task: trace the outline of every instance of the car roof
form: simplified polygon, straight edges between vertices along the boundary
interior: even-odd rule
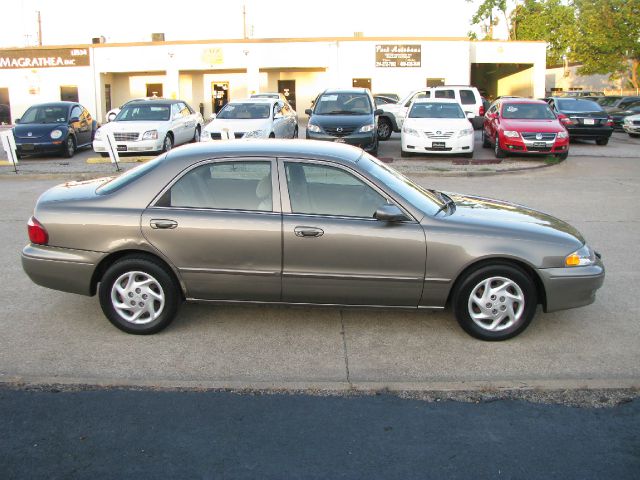
[[[415,103],[451,103],[456,104],[460,103],[458,101],[454,99],[442,98],[432,98],[422,97],[417,99],[416,99],[412,102]]]
[[[345,93],[361,93],[365,94],[369,93],[367,88],[353,87],[351,88],[335,88],[325,89],[322,93],[322,94]]]
[[[275,103],[282,100],[278,98],[264,97],[260,97],[262,98],[250,98],[235,100],[227,102],[227,104],[237,104],[241,103],[258,104],[264,103],[266,104],[271,103]]]
[[[79,102],[59,101],[57,102],[50,102],[35,104],[30,106],[29,108],[32,107],[69,107],[73,105],[79,105]]]
[[[524,98],[512,97],[504,97],[498,100],[502,103],[511,103],[534,104],[540,104],[547,105],[546,101],[535,99]]]
[[[181,100],[165,99],[138,99],[129,101],[125,105],[127,106],[134,105],[138,105],[151,104],[158,105],[167,104],[165,105],[175,104],[181,102],[186,103]]]

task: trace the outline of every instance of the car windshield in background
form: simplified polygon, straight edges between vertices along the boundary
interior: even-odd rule
[[[555,116],[546,104],[509,103],[507,103],[503,106],[502,115],[504,119],[555,119]]]
[[[255,94],[251,95],[251,98],[264,98],[275,99],[279,99],[279,95],[277,94]]]
[[[218,114],[216,118],[221,119],[265,119],[270,118],[271,105],[268,103],[228,103]]]
[[[616,96],[612,96],[610,97],[604,97],[598,100],[597,103],[598,103],[602,106],[612,106],[622,97]]]
[[[161,105],[156,104],[152,105],[145,105],[136,104],[132,105],[125,105],[114,120],[117,121],[168,121],[170,118],[170,105],[167,104]]]
[[[583,112],[602,112],[603,110],[601,106],[594,101],[586,100],[562,100],[558,99],[557,104],[558,110],[565,112],[572,112],[576,113]]]
[[[320,115],[364,115],[372,113],[371,106],[367,95],[358,93],[328,93],[322,95],[317,102],[314,113]]]
[[[466,117],[460,106],[456,103],[439,103],[435,102],[431,103],[424,103],[414,103],[409,114],[409,118],[438,118],[442,119],[446,118],[457,119],[462,119]]]
[[[68,111],[67,107],[61,107],[54,106],[52,107],[39,106],[37,107],[32,107],[28,109],[20,120],[20,124],[49,124],[65,122],[67,121],[67,117]]]

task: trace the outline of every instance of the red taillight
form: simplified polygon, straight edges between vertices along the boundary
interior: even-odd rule
[[[565,115],[564,114],[560,114],[559,113],[558,118],[562,124],[567,125],[573,125],[574,123],[572,120]]]
[[[484,105],[481,105],[479,108],[479,116],[484,116],[485,114],[485,110]]]
[[[28,222],[28,233],[31,243],[35,244],[46,245],[48,242],[48,234],[46,230],[35,217],[32,216]]]
[[[612,127],[614,126],[614,122],[612,118],[608,116],[606,126]]]

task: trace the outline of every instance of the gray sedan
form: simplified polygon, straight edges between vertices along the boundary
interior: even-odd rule
[[[441,192],[421,187],[358,148],[326,142],[254,140],[192,145],[175,149],[115,178],[69,183],[49,189],[39,199],[28,227],[30,242],[21,253],[24,271],[39,285],[73,293],[98,296],[105,315],[117,327],[132,334],[156,333],[170,324],[183,300],[223,303],[261,303],[439,309],[451,306],[463,330],[482,340],[506,340],[524,331],[540,303],[546,312],[591,304],[605,277],[601,259],[572,226],[552,216],[504,201]]]

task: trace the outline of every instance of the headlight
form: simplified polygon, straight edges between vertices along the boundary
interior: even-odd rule
[[[319,133],[322,131],[320,127],[316,125],[312,124],[308,124],[307,129],[307,131],[312,132]]]
[[[95,132],[94,139],[98,139],[98,140],[102,138],[102,133],[101,129],[99,129]]]
[[[362,125],[358,131],[364,133],[373,131],[375,127],[376,126],[372,123],[373,124]]]
[[[409,127],[404,126],[406,127],[403,127],[403,131],[404,133],[410,135],[417,136],[419,135],[417,131],[417,130],[414,129]]]
[[[142,140],[154,140],[158,139],[158,131],[156,130],[145,131],[142,137]]]
[[[557,133],[557,138],[560,139],[564,139],[568,137],[569,136],[568,132],[565,131]]]
[[[512,138],[517,138],[520,136],[518,132],[516,131],[504,131],[503,133],[505,137]]]
[[[593,265],[596,259],[595,252],[590,247],[585,244],[582,248],[568,255],[565,259],[565,266],[568,267],[584,266]]]
[[[242,138],[261,138],[265,136],[265,130],[260,129],[258,130],[250,131],[245,133]]]
[[[63,134],[61,130],[57,129],[54,129],[56,130],[51,131],[50,136],[53,139],[57,139],[61,138]]]
[[[632,120],[631,119],[627,117],[627,118],[624,119],[624,123],[630,125],[632,124]]]
[[[464,129],[459,132],[458,137],[462,137],[466,136],[473,135],[474,131],[474,130],[470,128],[468,129]]]

